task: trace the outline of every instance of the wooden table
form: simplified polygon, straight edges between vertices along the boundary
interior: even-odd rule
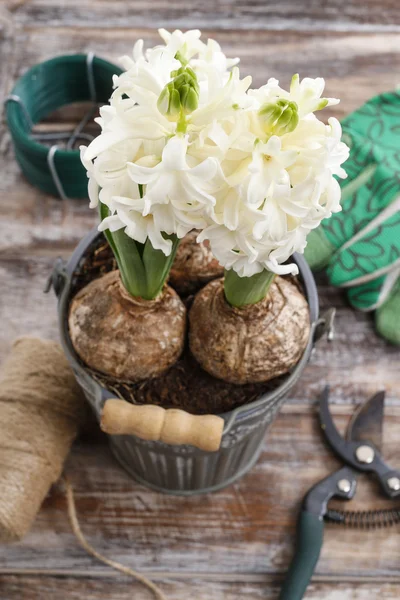
[[[355,405],[385,386],[388,400],[384,452],[386,459],[399,466],[400,390],[399,353],[375,335],[371,316],[351,311],[343,295],[320,281],[321,309],[337,306],[336,339],[330,344],[322,340],[302,378],[269,433],[259,462],[244,479],[217,494],[185,499],[157,494],[133,482],[114,461],[101,434],[85,434],[74,447],[66,468],[75,488],[78,513],[87,538],[99,551],[156,579],[171,600],[215,600],[276,598],[281,578],[292,553],[296,517],[302,495],[312,484],[339,466],[323,444],[317,428],[314,403],[324,384],[330,382],[337,421],[343,428]],[[256,87],[274,75],[287,85],[294,70],[309,76],[323,75],[327,80],[327,95],[342,97],[335,114],[341,117],[378,92],[391,89],[400,81],[400,5],[394,0],[269,1],[265,0],[143,1],[111,0],[2,0],[0,10],[0,89],[3,96],[30,65],[61,53],[92,51],[111,60],[128,51],[139,36],[149,45],[157,42],[156,27],[202,28],[207,35],[217,38],[229,56],[242,56],[242,73],[252,72]],[[82,201],[61,202],[34,189],[25,182],[14,160],[10,137],[3,125],[0,136],[1,168],[0,191],[1,222],[0,237],[0,360],[6,356],[13,338],[27,332],[57,339],[56,303],[54,297],[41,292],[56,256],[66,256],[97,219]],[[49,493],[30,534],[21,543],[0,548],[0,596],[2,600],[98,599],[141,600],[150,596],[144,588],[92,559],[78,545],[68,523],[65,498],[60,485]],[[400,548],[399,527],[375,531],[358,531],[330,526],[312,585],[306,599],[370,600],[400,598]],[[390,505],[379,497],[377,487],[363,480],[351,508],[366,509]]]

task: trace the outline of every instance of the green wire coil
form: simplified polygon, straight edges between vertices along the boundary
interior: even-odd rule
[[[80,160],[79,150],[57,148],[52,157],[56,178],[49,164],[49,147],[34,139],[31,132],[32,126],[42,120],[53,111],[71,103],[90,101],[97,104],[106,104],[112,93],[112,76],[121,74],[123,70],[115,65],[93,55],[77,54],[56,57],[34,66],[30,69],[18,80],[6,102],[6,118],[13,142],[16,158],[27,180],[34,186],[46,193],[58,196],[62,195],[55,179],[58,179],[64,196],[68,198],[88,198],[86,172]]]

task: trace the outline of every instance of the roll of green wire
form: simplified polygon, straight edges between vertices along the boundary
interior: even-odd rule
[[[107,103],[112,93],[112,76],[123,72],[119,67],[93,55],[77,54],[56,57],[35,66],[28,70],[17,82],[6,101],[6,117],[14,145],[16,158],[25,176],[30,183],[46,193],[68,198],[88,198],[86,171],[81,163],[79,150],[50,147],[37,141],[32,134],[32,127],[56,109],[75,102],[93,102],[94,105]]]

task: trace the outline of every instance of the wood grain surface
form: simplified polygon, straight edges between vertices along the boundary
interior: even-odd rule
[[[67,575],[62,578],[53,576],[43,577],[9,575],[3,577],[3,584],[1,590],[5,598],[17,598],[21,600],[39,600],[62,597],[71,600],[102,600],[109,598],[113,600],[149,600],[151,596],[137,584],[133,584],[123,579],[116,581],[115,578],[105,577],[98,580],[89,576],[85,578],[85,585],[82,589],[82,579]],[[279,593],[279,585],[268,579],[245,582],[236,581],[230,582],[224,582],[222,578],[205,582],[201,579],[193,577],[183,581],[172,580],[163,584],[163,590],[168,597],[178,600],[186,600],[191,597],[200,600],[236,600],[240,598],[246,598],[254,600],[276,600]],[[386,583],[370,583],[366,584],[350,582],[344,583],[335,583],[334,593],[332,583],[328,584],[316,581],[311,584],[307,593],[307,600],[371,600],[376,599],[387,600],[399,597],[399,589],[396,584]],[[84,588],[84,596],[81,595]]]
[[[296,515],[305,490],[340,465],[324,445],[318,430],[314,403],[325,382],[330,384],[337,423],[343,429],[356,404],[378,389],[387,388],[384,456],[400,468],[399,441],[400,411],[399,352],[375,335],[372,316],[351,311],[342,292],[329,287],[322,276],[318,281],[321,309],[337,306],[336,336],[332,344],[321,340],[303,376],[267,436],[261,458],[253,470],[240,481],[219,493],[191,498],[169,497],[152,492],[132,481],[115,462],[95,425],[87,430],[72,451],[66,469],[74,487],[78,512],[84,533],[100,552],[154,577],[171,600],[277,599],[280,580],[292,553]],[[277,3],[266,0],[145,1],[97,0],[3,0],[0,4],[0,94],[4,97],[29,66],[57,54],[92,51],[113,61],[129,51],[139,36],[151,45],[157,41],[156,27],[202,28],[207,35],[217,38],[229,56],[241,56],[242,74],[252,73],[256,87],[273,75],[287,85],[293,72],[327,78],[327,95],[341,97],[341,103],[332,114],[342,117],[373,95],[394,88],[400,81],[400,4],[395,0],[288,0]],[[15,161],[8,131],[3,123],[0,134],[0,360],[4,359],[14,338],[26,332],[57,339],[56,301],[52,294],[41,293],[56,256],[67,257],[77,242],[96,223],[96,215],[81,201],[62,202],[39,192],[25,182]],[[29,535],[19,544],[0,547],[0,600],[104,599],[121,600],[150,598],[146,590],[88,556],[78,545],[68,523],[64,490],[60,483],[51,490]],[[306,600],[394,600],[400,598],[400,549],[399,526],[384,530],[358,531],[327,525],[323,551]],[[359,492],[348,508],[365,510],[391,506],[368,478],[360,478]],[[56,116],[65,128],[75,117],[74,110]]]

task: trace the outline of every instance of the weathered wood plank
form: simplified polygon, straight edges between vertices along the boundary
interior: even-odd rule
[[[299,72],[301,76],[324,76],[327,81],[327,95],[340,97],[342,102],[335,110],[338,117],[346,114],[361,104],[374,94],[394,87],[398,83],[393,74],[393,66],[400,63],[399,38],[396,33],[360,33],[346,34],[334,32],[322,32],[316,27],[307,32],[292,31],[260,32],[228,30],[220,31],[214,27],[203,31],[204,36],[216,37],[228,56],[241,56],[241,71],[243,75],[252,74],[254,87],[262,85],[271,76],[280,78],[285,85],[289,83],[293,72]],[[75,28],[62,26],[55,30],[51,27],[31,25],[15,31],[16,50],[9,68],[15,81],[29,66],[55,55],[66,53],[92,51],[115,62],[119,56],[130,53],[137,38],[143,38],[147,46],[159,43],[160,39],[155,29],[143,29],[136,27],[125,29],[108,28],[100,32],[96,26],[90,26],[90,20],[85,27]]]
[[[318,28],[326,30],[398,30],[400,23],[400,7],[394,0],[387,0],[377,3],[372,0],[354,0],[350,3],[343,0],[334,0],[330,2],[285,0],[279,3],[262,0],[254,0],[250,2],[243,0],[220,1],[206,0],[201,3],[190,0],[186,2],[158,0],[149,3],[144,0],[137,0],[128,3],[121,0],[114,0],[110,3],[105,0],[70,0],[66,3],[53,0],[32,0],[28,3],[17,0],[8,0],[6,4],[10,12],[14,14],[17,22],[49,24],[53,26],[67,25],[81,27],[91,23],[100,28],[115,27],[161,27],[202,28],[217,27],[223,29],[259,30],[264,29],[272,30],[293,29],[297,31]]]
[[[122,577],[117,581],[113,578],[99,580],[88,577],[84,580],[72,577],[40,577],[7,575],[0,577],[0,588],[3,600],[40,600],[62,596],[66,600],[104,600],[106,593],[108,598],[112,589],[112,600],[148,600],[151,596],[143,587]],[[268,581],[262,582],[237,582],[209,581],[194,578],[186,581],[173,580],[173,582],[163,581],[159,584],[169,600],[185,600],[189,597],[193,600],[235,600],[239,598],[257,600],[276,600],[280,588],[276,583]],[[371,600],[379,598],[383,600],[398,600],[400,592],[399,585],[384,582],[371,584],[339,583],[323,584],[325,583],[311,583],[304,600]]]
[[[9,89],[9,75],[10,71],[9,67],[13,57],[15,41],[13,33],[14,33],[14,26],[12,18],[0,7],[0,51],[2,59],[0,63],[0,89],[1,99],[4,99]]]
[[[47,278],[51,272],[54,256],[50,258],[38,259],[34,261],[27,260],[11,259],[7,261],[0,261],[0,321],[2,325],[0,329],[0,360],[4,360],[10,350],[12,341],[22,335],[37,335],[44,338],[58,339],[56,300],[53,293],[45,295],[43,291]],[[21,233],[22,241],[26,230],[21,226]]]
[[[339,464],[323,443],[312,408],[289,406],[281,413],[269,434],[260,460],[250,473],[237,483],[215,494],[189,498],[173,497],[155,493],[133,482],[116,463],[102,441],[88,439],[77,444],[69,458],[66,470],[74,486],[78,513],[84,533],[97,550],[134,568],[146,571],[168,573],[197,573],[206,579],[209,574],[278,574],[285,571],[293,551],[296,518],[302,496],[312,485],[335,469]],[[16,569],[72,570],[83,575],[90,569],[99,574],[106,569],[80,549],[71,531],[66,512],[66,500],[59,485],[48,496],[30,534],[19,544],[0,547],[0,570]],[[325,543],[316,573],[323,578],[380,577],[384,574],[400,584],[399,545],[398,528],[372,531],[357,531],[332,525],[326,527]],[[393,502],[380,497],[376,486],[361,478],[357,497],[345,508],[366,510],[393,506]],[[398,407],[388,407],[384,434],[386,459],[395,464],[398,460],[398,433],[400,414]],[[337,423],[344,428],[350,408],[336,407]]]
[[[332,384],[332,397],[341,427],[352,410],[348,402],[361,401],[381,387],[387,386],[389,403],[385,425],[385,457],[395,465],[398,461],[399,397],[399,352],[378,338],[373,331],[372,317],[349,310],[342,293],[327,286],[323,279],[319,283],[321,307],[338,306],[336,339],[331,345],[323,340],[269,435],[260,462],[242,481],[212,496],[185,499],[161,496],[134,483],[112,459],[100,435],[88,435],[74,447],[67,468],[76,490],[77,506],[83,530],[92,544],[105,554],[158,577],[171,600],[187,599],[277,598],[277,581],[288,564],[293,548],[295,521],[301,497],[312,484],[336,468],[338,464],[322,443],[310,405],[326,382]],[[397,81],[393,74],[399,61],[400,6],[395,1],[333,0],[329,3],[285,1],[277,4],[259,0],[189,3],[158,1],[152,3],[93,0],[61,2],[57,0],[5,0],[13,22],[0,21],[0,91],[4,96],[27,67],[56,54],[93,51],[112,60],[128,52],[139,36],[150,46],[158,41],[155,27],[203,27],[205,34],[218,39],[229,56],[242,56],[242,74],[253,73],[255,87],[274,75],[287,84],[294,69],[304,76],[324,75],[327,80],[327,94],[343,98],[335,113],[340,118],[374,94],[393,88]],[[53,295],[44,296],[41,291],[56,255],[66,256],[97,219],[84,202],[72,201],[66,203],[47,197],[25,183],[13,158],[9,135],[3,130],[0,134],[0,288],[0,360],[5,357],[13,337],[30,332],[57,339],[56,301]],[[78,547],[67,520],[65,497],[58,486],[48,496],[31,533],[20,544],[0,548],[0,571],[14,571],[0,578],[0,596],[6,600],[45,600],[57,597],[120,600],[149,598],[144,589],[95,562]],[[352,600],[393,599],[400,597],[400,581],[398,529],[360,532],[329,526],[315,581],[305,598]],[[362,481],[356,499],[345,507],[363,509],[392,506],[379,497],[377,487]],[[15,569],[42,569],[50,574],[39,577],[15,575]]]

